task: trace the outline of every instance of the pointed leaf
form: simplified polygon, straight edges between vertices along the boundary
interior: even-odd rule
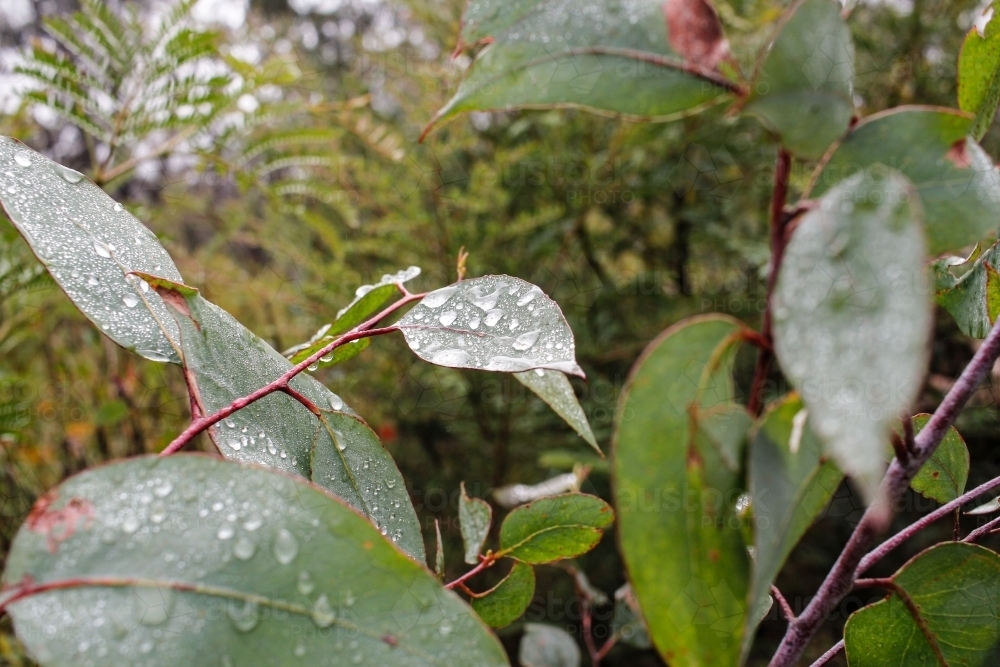
[[[158,667],[184,665],[327,664],[332,656],[372,667],[446,665],[507,666],[502,647],[468,607],[347,505],[300,479],[200,455],[181,454],[169,457],[142,457],[95,468],[69,479],[41,500],[15,538],[4,575],[5,593],[26,595],[9,607],[18,636],[44,667],[74,667],[87,663]],[[52,589],[31,596],[31,587]]]
[[[142,281],[126,277],[130,271],[143,271],[181,282],[182,278],[170,257],[152,232],[99,188],[81,174],[58,164],[12,139],[0,136],[0,201],[11,220],[49,272],[82,313],[115,342],[151,360],[179,362],[179,356],[170,339],[176,340],[177,328],[158,295],[150,291]]]
[[[932,328],[933,307],[925,264],[925,249],[919,203],[910,184],[892,171],[882,180],[872,181],[857,173],[830,191],[802,217],[788,245],[773,297],[775,352],[788,379],[799,389],[810,416],[810,425],[840,469],[855,478],[866,497],[872,499],[886,467],[882,452],[894,422],[916,397],[926,372]]]
[[[948,430],[935,451],[916,474],[910,485],[913,490],[925,497],[941,504],[945,504],[957,498],[964,493],[968,477],[970,462],[969,452],[963,438],[952,425]],[[912,417],[914,433],[918,434],[926,425],[932,415],[926,414],[919,414]],[[901,428],[897,428],[897,432],[901,433]]]
[[[950,313],[962,332],[968,336],[981,339],[986,337],[1000,313],[1000,242],[984,252],[961,278],[956,280],[950,271],[947,260],[935,263],[938,281],[937,302]]]
[[[503,628],[517,620],[525,611],[533,598],[535,590],[535,574],[532,565],[515,562],[511,572],[496,586],[485,593],[472,599],[471,606],[488,625],[494,628]]]
[[[487,276],[465,281],[431,292],[397,323],[410,347],[421,359],[443,366],[515,373],[538,368],[549,369],[584,377],[575,359],[575,344],[572,332],[558,305],[537,287],[520,279],[507,276]]]
[[[338,397],[310,376],[299,374],[290,385],[321,411],[318,417],[291,396],[273,393],[247,406],[210,428],[209,434],[219,451],[229,459],[268,466],[313,480],[365,514],[394,541],[421,562],[425,562],[423,541],[418,521],[400,472],[371,429]],[[155,286],[166,298],[180,329],[185,371],[197,393],[195,398],[204,414],[212,414],[268,384],[292,368],[289,362],[223,310],[196,294],[171,296],[171,286]]]
[[[969,30],[963,42],[958,63],[958,101],[960,109],[977,116],[969,133],[977,141],[981,140],[994,120],[1000,98],[1000,28],[994,20],[995,5],[991,5],[984,11],[985,26],[978,21],[976,26]]]
[[[940,667],[948,665],[994,665],[1000,660],[1000,611],[996,599],[996,583],[1000,575],[1000,556],[984,547],[962,543],[945,543],[930,548],[911,560],[891,578],[896,587],[888,598],[851,614],[845,629],[845,649],[850,667]]]
[[[822,513],[843,479],[842,473],[824,456],[821,444],[808,426],[808,413],[797,396],[791,395],[772,407],[762,418],[757,431],[751,441],[749,455],[749,495],[751,500],[754,534],[754,553],[749,601],[757,607],[767,607],[770,588],[792,550],[810,526]],[[747,643],[752,637],[756,624],[747,628]]]
[[[492,522],[492,507],[486,502],[477,498],[471,498],[467,496],[463,482],[460,486],[459,511],[460,528],[465,548],[464,560],[468,564],[478,564],[480,555],[488,535]]]
[[[579,667],[581,662],[581,652],[573,637],[561,628],[545,624],[527,623],[525,627],[525,634],[521,641],[519,652],[519,661],[522,667]]]
[[[784,146],[791,152],[804,158],[817,159],[823,156],[829,146],[846,132],[853,113],[852,84],[854,73],[854,48],[850,31],[840,14],[840,5],[829,0],[805,0],[792,4],[779,24],[780,31],[770,48],[753,89],[756,93],[745,108],[747,112],[760,116],[767,127],[779,135]]]
[[[465,45],[488,44],[477,56],[455,96],[436,115],[431,125],[463,112],[474,110],[577,106],[596,111],[642,118],[656,118],[696,112],[738,88],[718,72],[718,66],[729,53],[716,12],[706,0],[639,0],[585,0],[569,3],[553,0],[520,0],[510,3],[472,0],[463,17],[461,40]]]
[[[613,633],[619,637],[622,643],[641,649],[648,649],[652,647],[644,619],[630,584],[625,584],[614,593],[615,602],[614,614],[612,624]]]
[[[957,250],[977,242],[997,229],[997,221],[1000,217],[1000,176],[991,158],[975,142],[966,139],[971,127],[971,116],[954,110],[930,107],[899,107],[869,117],[857,124],[827,160],[817,168],[810,196],[818,198],[851,174],[863,171],[869,180],[876,179],[890,168],[899,171],[911,181],[920,197],[924,211],[930,255]]]
[[[1000,497],[998,497],[965,513],[968,515],[985,515],[1000,512]]]
[[[516,379],[535,393],[561,417],[589,444],[599,453],[601,453],[586,416],[566,375],[556,371],[540,369],[513,374]]]
[[[379,282],[373,285],[365,285],[357,289],[355,299],[340,311],[327,334],[334,336],[345,333],[368,319],[379,312],[392,298],[399,295],[399,289],[397,285],[407,282],[419,276],[421,272],[420,267],[413,266],[393,274],[385,274]]]
[[[612,523],[614,515],[610,506],[598,497],[577,493],[571,493],[535,501],[517,508],[510,512],[501,525],[499,554],[527,563],[542,564],[582,555],[596,546],[603,536],[603,529]]]
[[[445,560],[443,543],[439,521],[435,519],[436,548],[435,555],[435,573],[438,580],[443,582],[445,577]]]
[[[492,494],[496,502],[502,507],[510,509],[542,498],[560,495],[572,491],[578,491],[583,477],[574,472],[556,476],[534,485],[517,484],[500,487],[493,490]]]

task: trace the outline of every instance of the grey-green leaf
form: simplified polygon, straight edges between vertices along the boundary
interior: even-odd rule
[[[986,337],[1000,313],[1000,242],[987,250],[974,262],[972,267],[957,280],[951,272],[952,262],[946,260],[935,262],[934,266],[938,280],[937,302],[950,313],[962,332],[968,336],[981,339]]]
[[[525,625],[525,633],[521,641],[519,652],[519,661],[522,667],[579,667],[581,662],[581,652],[574,639],[565,630],[546,624],[529,623]]]
[[[846,132],[853,113],[852,84],[854,73],[854,48],[849,28],[841,17],[839,4],[828,0],[804,0],[791,5],[780,23],[780,31],[770,48],[753,88],[754,93],[745,110],[761,117],[765,125],[780,136],[783,145],[791,152],[804,158],[817,159],[823,156],[829,146]]]
[[[923,206],[930,255],[956,251],[978,242],[997,229],[1000,212],[1000,176],[992,160],[978,144],[967,138],[972,122],[971,116],[952,109],[916,106],[896,108],[868,117],[856,125],[826,161],[817,168],[810,196],[818,197],[847,177],[858,172],[864,172],[869,180],[877,179],[890,168],[897,170],[909,179],[919,195]]]
[[[871,500],[884,472],[883,448],[895,420],[918,394],[927,366],[932,328],[933,302],[925,266],[926,254],[919,201],[909,182],[893,171],[874,182],[859,173],[824,194],[815,207],[803,215],[787,247],[774,294],[775,350],[785,374],[798,389],[809,412],[811,428],[841,470],[856,479],[864,495]]]
[[[423,566],[408,558],[354,510],[311,484],[273,471],[194,454],[146,457],[95,468],[69,479],[43,499],[13,542],[4,578],[7,593],[24,596],[9,607],[17,634],[44,667],[77,667],[86,663],[152,667],[187,665],[339,665],[346,663],[372,667],[507,666],[502,646],[459,598],[441,585]],[[58,589],[33,593],[33,587]]]
[[[520,279],[507,276],[486,276],[460,282],[430,293],[398,322],[408,345],[422,359],[442,366],[514,373],[539,368],[555,370],[584,377],[583,373],[576,361],[574,337],[558,305],[536,286]]]
[[[612,621],[612,629],[622,643],[642,649],[648,649],[652,646],[644,619],[630,584],[626,584],[614,592],[615,601],[614,614]]]
[[[439,520],[435,520],[435,530],[436,544],[434,570],[438,581],[444,581],[445,577],[445,559],[443,541],[441,533]]]
[[[948,430],[936,449],[914,477],[910,485],[913,490],[927,498],[942,504],[950,502],[964,493],[969,473],[970,459],[966,444],[957,430],[952,426]],[[919,414],[912,417],[914,431],[917,435],[926,425],[930,418],[930,414]]]
[[[499,555],[510,557],[526,563],[542,564],[579,556],[593,549],[603,536],[603,529],[612,523],[614,514],[610,506],[598,497],[577,493],[571,493],[543,499],[518,507],[508,514],[501,526]]]
[[[393,540],[422,563],[426,557],[419,523],[400,473],[374,433],[343,400],[307,374],[299,374],[290,385],[322,412],[319,417],[288,395],[278,392],[265,396],[210,428],[209,434],[219,451],[229,459],[267,466],[311,479],[365,514]],[[155,288],[164,294],[179,326],[185,369],[197,391],[197,399],[204,414],[212,414],[268,384],[289,370],[292,364],[226,312],[195,293],[170,297],[172,288],[162,283]]]
[[[465,549],[464,559],[467,564],[478,564],[480,555],[492,524],[492,508],[488,503],[478,498],[471,498],[467,496],[463,482],[460,486],[459,509],[460,528]]]
[[[587,418],[566,375],[556,371],[540,369],[513,374],[516,379],[535,393],[561,417],[589,444],[599,453],[601,453]]]
[[[509,574],[497,585],[485,593],[472,599],[471,606],[488,625],[494,628],[503,628],[517,620],[526,610],[534,595],[536,581],[533,566],[516,561]]]
[[[355,299],[349,304],[338,312],[337,318],[326,333],[332,337],[346,332],[365,321],[370,317],[374,315],[394,297],[400,294],[398,285],[414,279],[420,275],[421,269],[415,265],[394,274],[385,274],[379,282],[372,285],[365,285],[357,289]]]
[[[764,415],[750,444],[748,467],[749,492],[754,540],[754,556],[751,563],[751,585],[748,600],[758,609],[765,611],[770,602],[767,593],[788,556],[809,527],[824,510],[843,478],[842,474],[823,454],[821,443],[813,434],[808,424],[808,413],[797,396],[792,395],[777,403]],[[747,628],[744,650],[748,650],[758,619],[753,619],[753,625]]]
[[[143,271],[182,283],[182,278],[173,262],[154,234],[118,203],[81,174],[58,164],[13,139],[0,136],[0,201],[11,220],[53,277],[82,313],[115,342],[151,360],[179,362],[179,355],[167,337],[176,338],[177,327],[158,295],[151,291],[145,282],[127,275],[130,271]]]

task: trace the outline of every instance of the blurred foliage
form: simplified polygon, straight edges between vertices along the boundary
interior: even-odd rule
[[[728,312],[756,326],[763,308],[767,209],[776,146],[752,118],[728,118],[724,108],[671,124],[632,124],[570,111],[479,114],[455,120],[418,145],[414,139],[459,80],[461,64],[448,58],[457,37],[462,0],[413,0],[395,3],[337,3],[334,14],[298,16],[277,0],[254,5],[242,29],[208,30],[191,20],[186,4],[155,27],[144,4],[113,11],[97,0],[85,0],[85,14],[51,17],[18,33],[26,55],[17,65],[35,87],[18,113],[0,119],[0,132],[18,137],[100,182],[160,235],[186,279],[280,350],[304,340],[352,299],[356,288],[413,263],[425,269],[414,288],[430,289],[453,281],[460,247],[469,250],[469,276],[506,273],[534,282],[559,301],[573,328],[588,382],[573,381],[599,441],[607,453],[616,402],[631,364],[648,341],[670,324],[698,312]],[[189,418],[180,370],[143,361],[103,339],[36,267],[26,247],[6,223],[0,223],[0,546],[4,552],[34,497],[64,477],[100,461],[161,449]],[[459,481],[480,498],[501,484],[538,482],[590,458],[585,443],[512,377],[432,367],[415,359],[401,341],[385,337],[351,361],[316,374],[372,424],[396,460],[409,486],[431,548],[434,519],[441,520],[450,579],[462,571],[457,511]],[[856,105],[864,115],[901,103],[954,104],[957,50],[974,8],[951,0],[899,0],[860,4],[849,20],[858,46]],[[795,606],[814,590],[848,534],[854,503],[845,487],[830,512],[795,553],[778,584]],[[718,2],[737,60],[749,72],[782,4],[772,0]],[[538,596],[527,618],[562,623],[580,632],[572,578],[552,567],[539,572]],[[997,473],[987,448],[997,429],[996,400],[984,395],[960,424],[976,463],[970,485]],[[933,402],[972,354],[969,344],[942,318],[925,402]],[[611,593],[624,582],[612,537],[578,563],[596,587]],[[785,627],[774,612],[761,627],[753,664],[764,664]],[[660,665],[654,652],[621,646],[609,653],[606,665]],[[582,489],[609,498],[609,478],[599,465]],[[813,658],[838,639],[843,617],[816,639]],[[0,633],[0,660],[20,664],[15,642]],[[97,16],[113,45],[81,38]],[[609,606],[597,609],[597,638],[612,620]],[[746,386],[753,358],[739,358],[740,381]],[[995,155],[1000,137],[996,126],[983,144]],[[516,649],[517,627],[500,633],[509,648]],[[793,174],[793,188],[805,184],[807,169]],[[776,375],[771,399],[785,392]]]

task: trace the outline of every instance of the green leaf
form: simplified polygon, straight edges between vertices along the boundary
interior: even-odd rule
[[[287,350],[283,354],[293,365],[297,365],[310,357],[336,340],[338,336],[323,335],[332,325],[324,325],[310,341]],[[320,358],[316,364],[308,368],[313,371],[317,368],[330,366],[345,362],[357,356],[370,345],[370,338],[362,338],[339,346],[330,353]]]
[[[611,0],[582,0],[568,4],[559,0],[518,0],[508,3],[474,0],[467,7],[462,24],[461,42],[466,45],[489,44],[477,56],[455,96],[436,114],[429,127],[465,111],[518,108],[579,107],[602,113],[647,119],[663,119],[697,112],[739,88],[719,73],[717,67],[729,54],[719,19],[711,5],[705,1]]]
[[[319,417],[293,398],[278,391],[248,405],[209,429],[209,434],[219,451],[229,459],[271,467],[304,477],[329,490],[366,515],[403,549],[425,563],[424,546],[419,524],[404,483],[392,459],[368,425],[336,395],[310,376],[300,374],[290,382],[292,388],[308,399],[320,412]],[[203,414],[214,413],[275,380],[292,367],[290,363],[226,312],[195,293],[182,297],[173,293],[170,287],[160,284],[154,287],[164,294],[180,328],[185,370]]]
[[[860,171],[873,181],[891,168],[900,172],[911,181],[921,199],[931,255],[957,250],[979,241],[997,228],[997,221],[1000,217],[1000,178],[991,158],[974,142],[967,139],[972,120],[970,116],[955,110],[930,107],[899,107],[869,117],[857,124],[827,160],[816,169],[810,196],[816,199],[848,176]]]
[[[533,566],[516,561],[511,571],[498,585],[481,595],[473,598],[471,602],[472,607],[487,624],[494,628],[503,628],[517,620],[526,610],[534,595],[536,581]]]
[[[399,289],[397,285],[407,282],[419,276],[421,272],[420,267],[412,266],[395,274],[385,274],[379,282],[373,285],[365,285],[357,289],[355,299],[347,306],[339,311],[336,318],[327,335],[335,336],[347,332],[376,314],[395,296],[399,295]]]
[[[182,282],[177,268],[154,234],[119,204],[81,174],[58,164],[13,139],[0,136],[0,202],[15,226],[55,280],[82,313],[115,342],[150,360],[179,362],[179,356],[170,339],[176,340],[177,328],[159,296],[151,291],[142,280],[128,277],[129,272],[142,271]]]
[[[775,352],[787,377],[799,390],[809,411],[811,428],[823,444],[824,452],[859,483],[860,491],[871,501],[884,472],[883,449],[898,415],[912,403],[920,389],[927,366],[932,329],[933,307],[925,264],[925,248],[919,203],[911,185],[899,175],[892,172],[875,182],[858,173],[826,193],[816,205],[802,216],[788,245],[773,296]]]
[[[978,26],[969,30],[963,42],[958,63],[958,101],[960,109],[975,115],[975,120],[969,134],[977,141],[982,140],[994,119],[1000,99],[1000,29],[992,19],[986,23],[981,35]],[[991,5],[985,11],[991,17],[997,6]]]
[[[471,498],[467,496],[463,482],[460,486],[459,511],[460,528],[465,548],[464,560],[468,564],[479,564],[479,556],[487,538],[492,522],[492,507],[486,502],[477,498]]]
[[[501,525],[499,556],[510,557],[525,563],[542,564],[579,556],[593,549],[603,537],[603,530],[614,520],[614,513],[609,505],[597,497],[578,493],[571,493],[538,500],[512,510]]]
[[[614,593],[615,603],[612,625],[613,633],[619,637],[621,642],[627,645],[642,649],[648,649],[652,647],[649,637],[647,628],[637,601],[635,597],[630,584],[625,584]]]
[[[342,660],[372,667],[446,665],[507,666],[502,646],[458,597],[440,585],[424,567],[407,557],[353,509],[308,483],[276,472],[199,455],[180,454],[169,457],[142,457],[95,468],[69,479],[42,499],[14,540],[4,576],[5,594],[25,596],[9,606],[17,634],[44,667],[74,667],[87,663],[154,667],[184,665],[339,664]],[[31,595],[32,586],[54,589]]]
[[[644,614],[653,644],[672,667],[738,664],[746,620],[749,562],[735,503],[743,490],[740,461],[732,432],[726,438],[710,437],[703,428],[703,423],[717,419],[733,424],[735,392],[731,373],[735,350],[746,328],[740,322],[720,314],[691,319],[669,328],[647,347],[632,371],[619,404],[612,466],[618,516],[619,543],[634,592]],[[729,429],[710,428],[724,435]]]
[[[443,582],[445,578],[445,560],[443,543],[439,521],[435,519],[436,550],[435,553],[435,573],[438,580]]]
[[[925,497],[944,505],[964,494],[969,472],[970,458],[966,444],[956,429],[952,426],[948,430],[930,459],[925,462],[912,481],[910,485],[913,490]],[[925,427],[931,416],[927,414],[919,414],[912,417],[914,432],[916,435]]]
[[[766,126],[780,137],[783,145],[791,152],[803,158],[817,159],[823,156],[829,146],[846,132],[853,113],[852,84],[854,73],[854,48],[850,30],[841,16],[839,4],[826,0],[803,0],[790,6],[780,22],[779,33],[770,48],[753,88],[755,92],[745,110],[760,117]]]
[[[947,260],[936,262],[934,266],[938,280],[937,302],[950,313],[962,332],[968,336],[981,339],[986,337],[1000,313],[1000,242],[987,250],[974,262],[972,267],[960,278],[956,280],[950,270],[951,262]]]
[[[968,515],[984,515],[994,513],[1000,511],[1000,496],[964,513]]]
[[[1000,613],[996,601],[996,583],[1000,573],[1000,556],[984,547],[962,543],[945,543],[930,548],[907,563],[891,578],[895,588],[887,599],[860,610],[849,617],[845,630],[845,649],[850,667],[946,667],[950,665],[994,665],[1000,660]]]
[[[563,629],[545,624],[527,623],[525,627],[525,633],[521,641],[519,652],[519,662],[522,667],[579,667],[581,662],[581,652],[573,637]]]
[[[754,557],[751,564],[751,585],[749,599],[759,608],[769,605],[768,592],[788,556],[810,526],[822,513],[843,479],[843,475],[823,454],[821,444],[808,426],[808,413],[797,396],[790,395],[771,407],[762,417],[749,449],[748,472],[754,543]],[[746,650],[753,636],[756,622],[747,627]]]
[[[575,343],[572,332],[558,305],[536,286],[520,279],[507,276],[488,276],[465,281],[431,292],[398,322],[408,345],[422,359],[442,366],[514,373],[539,368],[554,370],[583,377],[583,372],[575,360]]]
[[[517,380],[536,394],[562,418],[597,452],[601,453],[586,416],[566,375],[556,371],[540,369],[513,374]]]

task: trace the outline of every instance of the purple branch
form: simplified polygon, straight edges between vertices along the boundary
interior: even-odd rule
[[[843,640],[841,640],[814,662],[810,667],[821,667],[828,663],[842,651],[844,650],[845,645]]]
[[[894,508],[925,461],[930,457],[1000,354],[1000,321],[993,327],[981,346],[921,432],[915,437],[912,455],[904,465],[898,460],[893,461],[881,483],[876,502],[869,506],[837,560],[814,597],[798,617],[790,623],[781,644],[770,663],[770,667],[792,667],[800,657],[806,646],[829,613],[852,588],[864,555],[875,539],[888,526]],[[948,504],[937,510],[953,510]],[[868,565],[877,560],[879,556],[869,559]]]

